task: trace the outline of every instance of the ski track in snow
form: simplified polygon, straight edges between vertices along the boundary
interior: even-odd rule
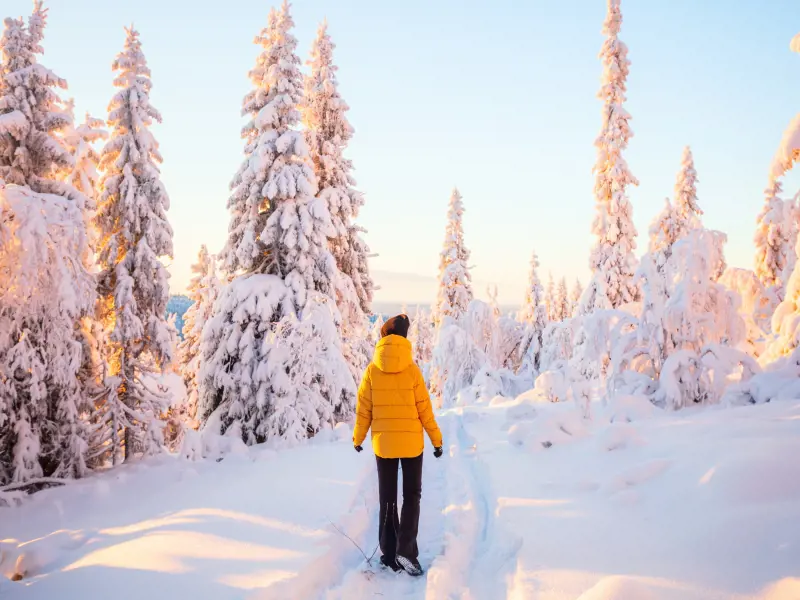
[[[496,529],[494,517],[495,500],[490,491],[489,478],[481,461],[475,438],[467,431],[463,409],[454,409],[440,416],[439,421],[449,452],[447,457],[437,460],[426,455],[423,467],[423,492],[419,535],[420,561],[426,572],[422,577],[412,578],[402,573],[394,573],[379,566],[380,549],[368,565],[353,542],[357,543],[369,557],[377,544],[378,512],[377,485],[374,465],[366,466],[350,511],[336,522],[338,527],[352,538],[352,542],[335,530],[330,534],[328,550],[304,569],[299,575],[252,596],[253,600],[275,600],[289,598],[304,600],[370,599],[483,600],[506,598],[508,577],[515,565],[515,557],[522,543],[521,538]]]

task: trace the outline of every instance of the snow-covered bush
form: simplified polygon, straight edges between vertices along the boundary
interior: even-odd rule
[[[620,333],[614,344],[608,387],[609,395],[651,392],[650,399],[658,405],[677,409],[691,404],[718,402],[727,383],[749,378],[758,368],[753,359],[735,348],[744,337],[744,322],[739,314],[739,296],[716,281],[720,265],[724,264],[723,247],[725,235],[704,229],[695,229],[673,245],[673,251],[666,264],[664,272],[669,285],[666,300],[659,296],[663,291],[648,278],[656,269],[645,270],[643,289],[644,295],[642,315],[636,327]],[[641,377],[627,375],[630,370],[650,379],[651,384]],[[651,256],[643,259],[643,265],[654,263]]]
[[[603,386],[608,369],[614,340],[632,327],[633,316],[623,310],[597,310],[591,313],[575,317],[572,323],[574,334],[571,355],[564,371],[574,400],[585,418],[591,417],[590,402],[596,391]]]
[[[477,373],[486,363],[486,356],[474,342],[472,335],[463,325],[457,322],[451,317],[446,317],[440,326],[436,345],[433,352],[433,358],[431,366],[431,393],[441,407],[452,404],[460,391],[471,386]]]
[[[729,290],[739,295],[741,302],[739,306],[739,313],[745,323],[745,335],[740,349],[757,358],[764,352],[766,335],[771,331],[771,317],[778,303],[773,289],[765,288],[753,271],[738,268],[728,267],[718,282]]]

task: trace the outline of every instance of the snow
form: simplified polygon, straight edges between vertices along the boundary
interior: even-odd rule
[[[388,573],[366,563],[357,544],[369,558],[377,544],[377,480],[369,447],[361,455],[352,451],[349,426],[342,425],[295,449],[240,445],[221,459],[190,462],[168,454],[136,462],[22,499],[21,506],[0,508],[4,539],[0,544],[0,570],[7,578],[19,572],[24,578],[16,583],[0,579],[4,598],[55,597],[65,600],[103,597],[112,588],[117,598],[163,597],[276,599],[460,598],[466,600],[528,599],[559,600],[793,600],[800,590],[800,462],[780,459],[800,453],[800,394],[793,399],[739,408],[698,408],[670,414],[632,397],[593,407],[594,420],[586,420],[572,403],[540,402],[528,394],[517,399],[446,410],[438,416],[445,438],[446,456],[436,461],[426,447],[419,546],[426,575],[418,579]]]

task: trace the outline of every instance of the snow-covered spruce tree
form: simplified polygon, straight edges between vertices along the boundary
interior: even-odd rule
[[[334,302],[318,300],[335,297],[338,274],[335,261],[328,248],[328,238],[335,234],[325,200],[314,197],[318,187],[303,134],[295,129],[300,117],[298,107],[302,101],[302,83],[289,3],[284,2],[280,11],[271,10],[267,26],[255,40],[263,49],[249,75],[254,86],[243,101],[243,113],[250,118],[242,133],[246,143],[244,161],[232,183],[230,233],[221,259],[230,282],[215,305],[215,314],[202,332],[198,414],[207,429],[238,434],[248,445],[274,438],[295,439],[300,431],[309,437],[331,420],[325,415],[346,419],[354,410],[355,384],[350,369],[340,370],[344,361],[337,333],[342,321]],[[287,348],[297,349],[303,335],[310,351],[321,358],[299,363]],[[300,399],[286,385],[300,385],[309,372],[314,377]],[[341,385],[344,373],[348,385]],[[313,307],[324,303],[324,310]]]
[[[630,62],[627,57],[627,47],[618,37],[622,22],[620,0],[608,0],[608,9],[603,29],[606,36],[600,54],[604,69],[599,97],[603,101],[601,133],[595,142],[598,152],[597,162],[594,166],[596,213],[592,229],[597,240],[591,254],[590,265],[594,278],[600,279],[593,288],[607,297],[593,302],[596,308],[615,308],[638,299],[639,292],[634,281],[636,238],[637,233],[632,220],[632,208],[625,190],[630,185],[638,185],[636,178],[632,175],[622,154],[632,134],[629,124],[630,116],[624,108],[626,83]]]
[[[683,238],[691,230],[702,226],[700,218],[703,213],[698,204],[697,191],[697,175],[694,164],[693,156],[690,147],[686,146],[683,152],[680,169],[677,176],[675,187],[675,212],[677,217],[679,229],[677,233],[677,239]]]
[[[755,272],[759,279],[766,288],[773,290],[779,300],[784,298],[781,276],[788,264],[788,255],[795,251],[791,246],[791,206],[781,198],[782,186],[778,178],[771,178],[765,193],[765,201],[764,206],[758,218],[755,239],[756,252],[755,259]]]
[[[559,283],[556,291],[554,311],[555,320],[562,321],[571,317],[571,308],[566,278],[562,278]]]
[[[413,320],[411,322],[408,337],[412,344],[414,351],[414,358],[416,363],[422,368],[429,364],[432,358],[433,344],[433,332],[432,323],[429,313],[417,306]]]
[[[0,292],[0,446],[0,485],[30,482],[42,477],[78,477],[86,474],[89,448],[93,438],[89,423],[94,407],[89,388],[81,378],[84,361],[82,344],[76,342],[76,323],[92,311],[95,299],[94,280],[84,267],[83,258],[87,251],[83,217],[77,204],[61,196],[36,193],[26,186],[4,185],[0,179],[0,271],[4,276]]]
[[[574,315],[578,310],[583,292],[583,287],[579,279],[576,279],[575,284],[570,294],[571,308],[571,314]]]
[[[547,308],[544,302],[544,291],[538,273],[539,262],[535,251],[531,258],[528,284],[522,309],[517,317],[524,327],[524,335],[520,346],[522,371],[534,377],[540,371],[540,357],[543,346],[543,336],[547,321]]]
[[[58,134],[71,124],[70,118],[56,89],[66,89],[66,82],[36,60],[43,51],[41,44],[46,23],[47,11],[40,0],[36,0],[26,28],[23,19],[6,19],[0,46],[2,61],[0,68],[0,178],[8,184],[26,185],[36,192],[56,194],[80,201],[80,195],[68,184],[60,180],[58,172],[73,167],[73,158]]]
[[[458,190],[454,188],[450,198],[444,244],[440,257],[439,276],[439,286],[435,305],[433,311],[433,319],[437,329],[441,327],[446,317],[450,317],[457,321],[465,314],[473,295],[468,263],[470,254],[464,242],[463,223],[463,209],[462,197]]]
[[[308,63],[311,70],[305,81],[305,95],[302,113],[306,137],[319,188],[318,197],[326,201],[335,233],[329,243],[339,271],[345,276],[345,288],[338,291],[336,300],[343,317],[345,329],[349,327],[350,320],[358,320],[357,326],[362,328],[364,315],[370,313],[373,294],[373,283],[369,274],[368,261],[369,249],[361,237],[363,230],[354,223],[364,202],[363,195],[354,188],[356,183],[351,174],[352,162],[342,156],[354,132],[346,117],[349,108],[338,92],[337,67],[333,62],[334,45],[327,31],[327,21],[319,26]]]
[[[63,130],[62,138],[73,159],[72,164],[67,170],[65,177],[65,181],[81,194],[81,200],[88,202],[81,207],[84,211],[87,227],[91,227],[91,223],[96,209],[96,201],[97,189],[100,179],[98,168],[101,158],[99,153],[94,146],[98,141],[107,139],[108,135],[104,120],[93,118],[87,113],[82,124],[76,126],[74,119],[74,101],[70,100],[66,106],[66,111],[69,116],[70,124]]]
[[[202,244],[198,256],[198,262],[191,266],[194,274],[188,288],[189,297],[194,302],[184,313],[183,340],[179,345],[179,355],[181,372],[187,393],[186,405],[180,408],[181,417],[191,422],[195,421],[197,412],[198,388],[198,379],[200,371],[201,349],[201,339],[203,328],[213,314],[214,304],[219,294],[219,282],[216,271],[216,258],[209,254],[206,246]]]
[[[161,416],[167,408],[170,399],[157,389],[151,377],[171,362],[173,356],[172,337],[165,313],[169,295],[168,274],[160,259],[172,255],[172,230],[167,220],[169,198],[160,178],[159,164],[162,160],[157,143],[150,130],[152,123],[161,121],[161,116],[150,103],[151,78],[137,30],[126,29],[125,46],[111,65],[116,74],[114,85],[118,90],[109,104],[108,124],[111,130],[110,136],[101,153],[101,177],[96,224],[100,237],[98,249],[100,307],[98,316],[108,329],[107,358],[114,388],[105,405],[106,417],[110,427],[108,448],[113,461],[118,460],[122,442],[119,434],[124,432],[124,456],[126,460],[138,453],[151,454],[161,450],[163,442]]]
[[[558,321],[556,314],[556,290],[552,272],[548,272],[548,281],[544,296],[544,301],[546,312],[548,322]]]

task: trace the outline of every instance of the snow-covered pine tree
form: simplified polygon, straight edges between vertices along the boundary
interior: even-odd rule
[[[576,279],[574,286],[571,292],[570,298],[571,302],[571,314],[575,314],[578,310],[580,303],[581,298],[583,294],[583,287],[579,279]]]
[[[201,354],[200,349],[202,332],[205,325],[212,315],[215,301],[219,294],[219,282],[216,271],[216,258],[209,254],[206,246],[202,244],[198,256],[198,262],[191,266],[194,274],[188,288],[189,297],[194,302],[184,313],[183,340],[179,346],[179,353],[181,372],[187,392],[187,400],[185,408],[186,418],[195,421],[197,411],[198,387]]]
[[[473,296],[468,263],[470,254],[464,242],[463,223],[463,215],[464,211],[462,197],[458,190],[454,188],[450,199],[444,245],[440,256],[439,277],[439,285],[436,302],[433,311],[433,318],[435,326],[438,330],[448,317],[457,321],[465,314]]]
[[[411,322],[408,337],[413,346],[415,362],[422,367],[423,366],[429,364],[432,358],[433,346],[433,331],[432,324],[429,313],[417,306],[413,320]]]
[[[150,130],[152,123],[161,121],[161,116],[150,103],[151,78],[137,30],[127,27],[125,45],[112,64],[112,68],[117,74],[113,83],[118,90],[110,102],[108,121],[112,133],[101,154],[101,177],[96,224],[100,237],[98,248],[100,306],[99,315],[108,330],[108,349],[109,375],[116,380],[105,407],[110,430],[109,451],[116,462],[121,448],[120,433],[124,431],[124,456],[126,460],[138,452],[150,454],[160,451],[163,442],[160,418],[170,400],[155,389],[151,377],[171,362],[173,356],[172,337],[165,313],[169,295],[168,273],[160,258],[172,255],[172,230],[167,220],[169,198],[160,178],[159,164],[162,160],[157,143]]]
[[[537,255],[534,251],[531,258],[528,284],[522,309],[517,317],[524,327],[524,336],[520,347],[523,370],[535,376],[540,370],[540,357],[543,347],[543,336],[547,321],[547,308],[544,301],[544,291],[538,273],[539,262]]]
[[[0,272],[4,273],[4,289],[0,296],[0,372],[10,375],[3,380],[0,399],[0,481],[25,482],[40,476],[70,477],[83,475],[87,468],[89,446],[93,441],[87,420],[93,417],[94,366],[86,351],[83,321],[92,311],[95,296],[94,283],[86,268],[90,255],[81,213],[81,195],[63,180],[62,171],[72,166],[72,157],[59,135],[72,124],[56,89],[66,87],[66,83],[38,62],[47,12],[37,0],[27,26],[22,19],[7,19],[0,43],[0,179],[2,223],[0,227]],[[3,178],[21,187],[3,183]]]
[[[94,145],[100,140],[104,140],[108,137],[104,120],[93,118],[87,112],[82,124],[76,126],[74,119],[74,100],[69,100],[66,105],[66,111],[69,116],[70,124],[63,131],[62,138],[69,152],[73,158],[73,164],[66,170],[65,181],[78,191],[87,204],[81,207],[84,211],[87,224],[90,228],[96,206],[97,189],[100,179],[98,168],[101,157]]]
[[[555,297],[555,312],[556,320],[563,321],[571,317],[571,307],[566,279],[563,276],[558,285]]]
[[[552,272],[548,272],[548,281],[544,296],[544,301],[547,317],[547,321],[550,322],[559,321],[556,317],[556,290]]]
[[[675,187],[675,211],[680,229],[677,233],[677,239],[684,237],[689,230],[698,228],[702,226],[700,218],[703,213],[698,204],[697,191],[697,175],[694,164],[693,156],[690,147],[686,146],[683,152],[680,169],[677,176]]]
[[[336,73],[338,68],[333,62],[333,51],[335,47],[327,30],[327,20],[319,26],[311,51],[310,72],[305,81],[305,95],[302,113],[306,137],[319,188],[318,197],[327,203],[335,235],[330,241],[330,247],[339,270],[345,277],[344,288],[337,290],[337,304],[342,315],[344,330],[349,329],[351,321],[355,320],[357,329],[363,328],[363,318],[370,312],[373,295],[373,283],[369,273],[368,261],[369,249],[360,235],[365,231],[354,223],[364,202],[363,195],[354,188],[356,183],[351,174],[352,162],[342,156],[354,132],[345,114],[350,109],[339,94]]]
[[[272,437],[294,439],[299,431],[312,436],[327,420],[324,414],[346,419],[354,411],[355,383],[350,371],[346,369],[348,385],[342,385],[342,349],[337,336],[329,337],[341,327],[341,317],[333,302],[338,276],[337,266],[327,244],[334,232],[326,202],[316,197],[317,183],[303,134],[296,129],[303,92],[289,3],[284,2],[280,11],[271,10],[266,28],[254,39],[263,49],[249,75],[254,89],[244,97],[243,112],[250,120],[243,130],[246,157],[231,185],[229,237],[221,258],[229,281],[215,305],[215,314],[202,333],[198,415],[208,429],[238,434],[248,444],[263,442]],[[297,349],[302,337],[315,357],[303,363],[288,348]],[[286,385],[302,385],[310,373],[312,383],[301,400]],[[320,419],[310,413],[312,405]]]
[[[787,267],[789,254],[795,250],[791,247],[791,216],[790,206],[779,196],[782,192],[782,186],[779,179],[771,177],[769,184],[765,192],[765,201],[764,206],[758,218],[755,239],[756,250],[754,271],[764,286],[774,292],[778,298],[782,300],[784,296],[781,275]]]
[[[60,180],[58,172],[72,167],[73,159],[68,149],[59,137],[59,133],[72,124],[57,90],[66,88],[66,82],[37,61],[37,55],[44,53],[41,44],[46,24],[47,11],[40,0],[35,0],[34,9],[26,27],[22,19],[6,19],[0,46],[3,58],[0,68],[0,178],[11,184],[26,185],[36,192],[56,194],[80,201],[80,195],[68,184]]]
[[[93,310],[95,298],[94,280],[82,263],[87,250],[82,214],[76,203],[61,196],[36,193],[26,186],[5,186],[0,179],[0,271],[4,276],[0,292],[0,391],[0,485],[29,482],[41,477],[80,477],[86,473],[92,434],[89,422],[94,410],[89,386],[81,378],[84,361],[82,344],[76,342],[76,324]]]
[[[639,291],[634,281],[636,238],[637,233],[632,220],[632,208],[626,193],[627,185],[639,185],[622,155],[632,134],[629,124],[630,116],[624,108],[626,83],[630,62],[627,57],[627,47],[618,37],[622,22],[620,0],[608,0],[608,9],[603,29],[606,36],[600,54],[604,69],[599,97],[603,102],[601,133],[595,142],[599,156],[594,167],[596,211],[592,229],[597,241],[591,253],[590,265],[594,278],[599,279],[592,289],[606,297],[593,302],[595,307],[602,308],[606,305],[612,309],[638,299]]]
[[[538,273],[538,269],[540,265],[537,254],[534,252],[531,257],[528,281],[528,285],[525,292],[525,296],[522,307],[518,315],[518,319],[522,324],[532,325],[537,322],[537,312],[540,312],[544,302],[544,291]]]

